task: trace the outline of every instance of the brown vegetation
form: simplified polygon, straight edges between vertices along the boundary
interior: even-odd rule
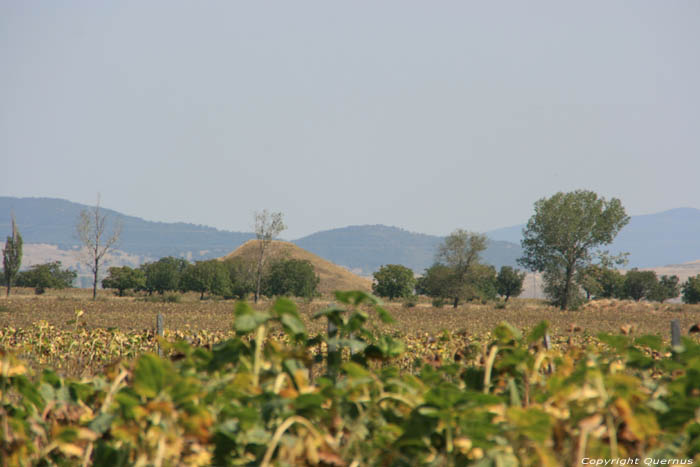
[[[503,310],[496,308],[495,303],[467,303],[455,309],[451,307],[437,308],[432,306],[427,298],[421,297],[417,305],[408,308],[400,301],[384,302],[385,308],[397,319],[395,324],[381,326],[386,330],[403,335],[426,334],[437,336],[446,331],[450,333],[462,332],[475,337],[490,331],[501,322],[506,321],[521,329],[529,329],[544,319],[549,321],[553,336],[567,336],[572,333],[595,334],[602,332],[618,333],[632,323],[634,335],[657,334],[668,340],[670,319],[680,319],[681,329],[688,330],[697,323],[700,315],[700,305],[665,304],[614,300],[589,301],[580,311],[561,311],[539,300],[527,299],[511,299]],[[230,331],[233,319],[234,300],[200,300],[197,293],[181,294],[181,303],[165,303],[145,301],[142,297],[123,297],[109,296],[107,291],[95,302],[90,301],[88,289],[71,289],[51,291],[41,296],[34,295],[33,289],[20,289],[8,299],[0,299],[0,327],[24,328],[42,320],[60,329],[72,329],[76,310],[84,310],[83,320],[87,328],[117,328],[124,331],[153,329],[158,311],[164,314],[167,329],[217,332]],[[313,332],[320,331],[325,322],[312,319],[313,314],[329,306],[331,299],[324,298],[308,303],[298,298],[297,305],[305,323]],[[271,303],[264,298],[255,308],[266,309]]]

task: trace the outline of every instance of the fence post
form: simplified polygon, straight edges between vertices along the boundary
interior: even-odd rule
[[[549,351],[551,348],[551,339],[547,331],[544,335],[543,338],[543,345],[545,349],[545,350]],[[554,371],[553,364],[550,362],[547,363],[546,371],[549,375],[550,374]]]
[[[164,337],[164,321],[162,313],[159,311],[157,315],[156,326],[156,339]],[[162,357],[163,355],[162,349],[159,340],[157,346],[157,352],[159,357]]]
[[[671,343],[672,347],[677,347],[681,345],[681,338],[680,323],[678,319],[671,320]]]
[[[341,362],[341,354],[336,344],[328,343],[327,356],[327,368],[328,376],[335,382],[337,375],[337,370]],[[327,336],[329,340],[337,337],[338,333],[338,328],[329,318],[327,325]],[[336,305],[331,302],[330,307],[332,308]]]

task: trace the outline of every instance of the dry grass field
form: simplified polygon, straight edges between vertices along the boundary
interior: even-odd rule
[[[687,331],[693,324],[700,322],[700,305],[665,304],[611,300],[592,301],[577,311],[561,311],[540,300],[526,299],[513,299],[502,309],[494,304],[464,304],[454,310],[451,306],[436,308],[423,298],[417,305],[410,307],[399,301],[385,302],[384,306],[396,319],[396,323],[389,326],[387,330],[404,335],[425,334],[436,335],[447,332],[462,332],[476,336],[488,332],[501,322],[505,321],[521,329],[530,328],[543,320],[548,320],[553,335],[567,336],[572,333],[595,334],[602,332],[618,333],[630,326],[634,335],[658,334],[667,339],[671,319],[679,319],[682,329]],[[199,300],[196,293],[182,295],[179,303],[145,301],[144,297],[116,297],[109,291],[100,291],[97,301],[89,300],[90,291],[86,289],[70,289],[54,291],[38,296],[30,289],[16,289],[9,298],[0,297],[0,327],[26,328],[42,320],[59,329],[72,329],[77,310],[83,310],[82,323],[85,328],[115,328],[125,331],[153,330],[158,312],[164,314],[166,330],[224,332],[231,330],[235,300]],[[329,306],[331,299],[327,296],[310,302],[297,299],[297,305],[308,327],[313,331],[319,331],[324,324],[312,318],[313,314]],[[256,307],[263,309],[269,306],[269,301],[261,300]]]

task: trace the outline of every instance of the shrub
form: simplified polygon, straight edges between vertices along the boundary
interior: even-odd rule
[[[406,308],[411,308],[415,307],[418,303],[418,298],[416,295],[412,294],[404,298],[403,305]]]

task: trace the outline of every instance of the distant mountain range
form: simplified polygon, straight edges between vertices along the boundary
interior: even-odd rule
[[[404,264],[419,273],[433,263],[437,246],[444,237],[410,232],[400,228],[381,225],[347,226],[346,227],[318,232],[293,241],[297,246],[360,274],[369,275],[383,264]],[[155,259],[166,256],[176,256],[194,260],[223,257],[255,235],[249,232],[231,232],[194,224],[153,222],[103,209],[110,217],[121,221],[123,230],[117,258],[128,258],[131,263]],[[700,209],[682,208],[651,215],[635,216],[622,231],[611,248],[613,252],[630,251],[630,267],[653,267],[687,262],[700,259]],[[79,244],[74,230],[80,211],[88,206],[60,199],[0,197],[0,241],[10,233],[10,211],[14,212],[25,244],[55,245],[60,250],[75,250]],[[497,267],[516,264],[516,260],[521,254],[520,241],[523,224],[485,233],[490,239],[489,247],[482,256],[484,261]],[[50,249],[43,248],[41,257],[44,262]]]
[[[101,208],[110,220],[118,220],[122,225],[122,233],[118,248],[130,254],[155,259],[166,256],[174,256],[198,259],[223,256],[246,241],[255,237],[252,233],[233,232],[223,231],[210,227],[185,223],[173,223],[153,222],[130,216],[105,208]],[[0,197],[0,239],[4,239],[10,231],[10,213],[14,212],[24,243],[37,243],[57,245],[61,250],[68,250],[80,245],[76,233],[76,224],[81,211],[89,206],[53,198],[26,198]]]
[[[632,216],[630,222],[621,231],[613,243],[608,249],[613,253],[630,252],[628,267],[648,268],[684,263],[700,259],[700,209],[690,208],[677,208],[658,213],[645,215]],[[486,233],[492,239],[515,243],[519,244],[522,237],[522,230],[525,224],[494,230]]]
[[[347,227],[318,232],[294,241],[297,245],[322,257],[364,274],[370,274],[386,264],[401,264],[421,273],[433,264],[438,245],[443,241],[443,237],[410,232],[400,228],[381,225],[348,226]],[[499,268],[503,265],[516,266],[516,259],[521,256],[521,245],[505,241],[490,241],[487,249],[482,255],[483,261]]]

